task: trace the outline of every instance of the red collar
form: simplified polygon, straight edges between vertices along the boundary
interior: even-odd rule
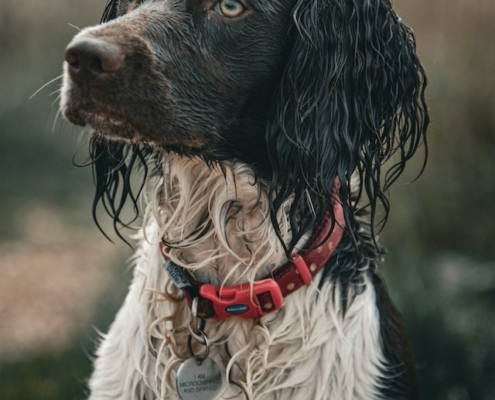
[[[230,317],[257,318],[280,309],[283,305],[283,299],[303,286],[308,285],[328,261],[334,252],[342,237],[345,222],[342,206],[334,196],[332,202],[334,210],[335,222],[332,233],[329,235],[332,225],[332,219],[329,212],[325,213],[321,222],[305,246],[305,250],[293,255],[293,259],[276,269],[264,279],[253,283],[245,283],[233,286],[220,288],[214,285],[197,282],[186,270],[178,266],[169,259],[166,245],[162,241],[160,244],[161,250],[166,262],[164,266],[177,286],[182,289],[195,315],[202,319],[212,318],[216,320],[223,320]]]

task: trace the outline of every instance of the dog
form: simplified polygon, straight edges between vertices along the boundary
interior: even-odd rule
[[[384,252],[375,235],[384,226],[390,207],[387,192],[419,148],[423,153],[422,173],[427,159],[426,133],[429,121],[425,99],[426,75],[416,53],[415,35],[396,14],[388,0],[109,0],[100,24],[80,31],[66,49],[60,106],[65,118],[77,125],[91,127],[90,152],[96,185],[93,216],[102,205],[112,218],[117,235],[131,223],[124,218],[125,205],[131,205],[138,217],[140,202],[144,202],[144,227],[139,235],[140,244],[134,259],[134,278],[123,306],[99,346],[89,384],[90,399],[295,399],[320,400],[419,399],[414,357],[399,316],[377,270]],[[141,180],[131,179],[137,169]]]

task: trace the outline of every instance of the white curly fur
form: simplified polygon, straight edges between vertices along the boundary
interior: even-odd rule
[[[171,260],[191,270],[199,281],[223,285],[254,281],[286,261],[284,253],[268,218],[267,189],[260,181],[256,182],[250,167],[240,164],[209,167],[201,161],[167,155],[163,176],[156,179],[155,189],[147,208],[147,222],[141,238],[141,245],[135,259],[134,279],[124,304],[98,350],[94,373],[89,383],[92,400],[115,399],[136,400],[179,399],[174,385],[177,369],[188,356],[186,343],[191,314],[181,291],[176,288],[162,267],[163,259],[158,244],[163,236],[169,243],[178,243],[170,251]],[[340,293],[339,286],[329,281],[318,290],[318,278],[309,285],[287,297],[281,310],[258,320],[229,319],[221,322],[208,321],[205,331],[213,345],[210,356],[225,367],[232,381],[223,399],[251,399],[366,400],[378,398],[378,379],[385,363],[380,349],[379,322],[373,287],[365,280],[363,291],[356,298],[343,317],[339,297],[353,293]],[[286,240],[291,239],[284,211],[279,214],[279,224]]]

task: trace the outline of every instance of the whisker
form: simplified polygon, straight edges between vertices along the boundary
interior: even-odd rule
[[[61,94],[60,94],[54,99],[55,100],[51,103],[50,108],[52,107],[60,100]]]
[[[81,30],[82,29],[77,26],[70,23],[68,23],[69,26],[75,29],[80,32]]]
[[[48,86],[49,85],[55,82],[63,77],[63,74],[60,75],[53,79],[43,85],[30,96],[29,99],[31,99],[36,95],[42,90]]]
[[[61,115],[61,111],[60,108],[57,112],[54,122],[52,126],[52,133],[56,132],[55,131],[55,128],[60,115]]]
[[[60,96],[61,89],[58,89],[54,91],[47,96],[50,97],[55,94],[58,93],[59,93],[58,99]]]
[[[91,138],[93,134],[93,131],[91,127],[87,126],[80,131],[80,133],[77,138],[76,142],[78,146],[83,146],[83,145],[87,147],[91,141]]]

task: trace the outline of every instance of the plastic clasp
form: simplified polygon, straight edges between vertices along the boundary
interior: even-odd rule
[[[214,320],[222,320],[234,316],[247,319],[258,318],[281,308],[284,302],[281,290],[277,282],[272,279],[266,279],[253,284],[247,283],[237,285],[223,288],[208,284],[202,285],[200,289],[200,296],[212,301],[215,312]],[[258,296],[266,293],[270,295],[271,300],[264,304],[265,309],[261,306]]]

